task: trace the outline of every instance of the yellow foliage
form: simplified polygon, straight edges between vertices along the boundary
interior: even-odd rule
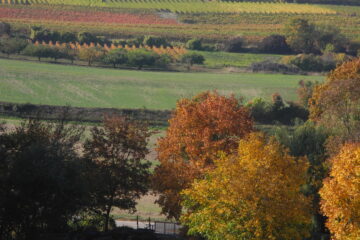
[[[200,234],[211,240],[224,239],[228,240],[243,239],[261,240],[268,239],[298,240],[307,235],[310,216],[310,200],[300,193],[300,186],[305,183],[305,173],[308,167],[306,159],[293,157],[273,138],[267,139],[263,133],[253,133],[244,139],[240,141],[237,155],[223,156],[215,162],[215,168],[210,170],[204,179],[195,181],[191,187],[182,192],[184,198],[183,205],[188,209],[188,213],[183,215],[181,219],[183,223],[188,226],[190,234]]]
[[[347,144],[342,147],[340,153],[331,159],[333,164],[329,178],[325,179],[323,188],[319,191],[322,198],[321,204],[321,208],[324,214],[328,217],[327,226],[333,235],[333,239],[340,240],[360,240],[360,143],[354,144]]]

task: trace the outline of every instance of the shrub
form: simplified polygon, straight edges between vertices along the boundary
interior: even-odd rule
[[[290,73],[299,73],[300,71],[300,69],[298,67],[291,65],[282,64],[268,61],[264,61],[262,62],[252,63],[249,69],[254,72],[271,72]]]
[[[262,52],[268,53],[272,53],[283,54],[291,52],[291,50],[288,44],[287,44],[285,36],[279,35],[270,35],[262,40],[259,47]]]
[[[191,66],[194,64],[203,64],[205,60],[204,56],[200,54],[194,53],[187,53],[183,55],[182,54],[181,61],[183,63],[185,63]]]
[[[0,22],[0,36],[5,35],[10,35],[11,31],[11,27],[9,23],[4,22]]]
[[[113,65],[114,69],[118,64],[125,64],[128,60],[127,51],[124,49],[116,49],[109,52],[103,57],[102,62],[106,64],[109,64]]]
[[[194,50],[202,50],[202,43],[200,39],[193,38],[195,39],[189,39],[191,40],[187,41],[186,46],[187,49]]]
[[[84,44],[84,43],[88,44],[93,43],[100,43],[102,42],[99,38],[92,34],[88,32],[79,32],[77,36],[77,39],[80,44]]]
[[[100,48],[96,47],[93,47],[89,48],[81,48],[79,51],[79,55],[78,55],[81,60],[83,60],[87,61],[89,66],[95,61],[96,61],[100,59],[104,56],[104,51]]]
[[[245,40],[241,37],[232,37],[225,45],[224,50],[228,52],[241,52],[243,49],[245,42]]]
[[[324,56],[322,57],[311,54],[300,54],[298,55],[289,57],[285,57],[282,59],[282,63],[295,65],[299,68],[304,71],[315,71],[313,72],[329,71],[335,68],[337,63],[333,58],[333,57]]]
[[[58,54],[58,50],[56,50],[53,48],[47,46],[39,45],[38,46],[31,44],[29,44],[23,51],[22,53],[25,55],[30,56],[37,57],[40,62],[41,60],[41,58],[52,58],[56,59],[59,58],[55,55]]]
[[[143,44],[149,46],[154,47],[152,46],[158,47],[163,46],[167,46],[169,45],[166,40],[165,38],[152,36],[146,36],[143,41]]]
[[[156,61],[159,57],[159,55],[153,52],[143,49],[135,49],[137,50],[129,51],[127,55],[128,59],[128,63],[131,67],[132,66],[138,67],[139,71],[144,66],[154,66],[156,63]]]
[[[0,41],[0,51],[5,54],[9,57],[10,54],[20,53],[27,45],[28,44],[26,40],[18,38],[1,38]]]

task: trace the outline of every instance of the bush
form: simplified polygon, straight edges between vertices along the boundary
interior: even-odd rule
[[[249,69],[254,72],[271,72],[290,73],[298,73],[301,71],[297,66],[282,64],[268,61],[264,61],[262,62],[252,63]]]
[[[143,41],[143,44],[148,46],[155,47],[153,46],[157,47],[164,46],[169,46],[169,44],[167,42],[165,38],[159,37],[150,36],[146,36]]]
[[[267,102],[260,98],[256,98],[247,104],[250,109],[252,116],[256,122],[264,124],[273,124],[277,122],[284,124],[289,125],[294,123],[297,118],[305,122],[308,118],[308,111],[304,108],[296,103],[290,102],[285,103],[279,94],[273,94],[273,102]]]
[[[194,50],[200,50],[204,49],[202,47],[202,43],[200,39],[193,38],[195,39],[189,39],[191,40],[187,41],[186,46],[187,49]]]
[[[61,35],[60,33],[55,31],[51,31],[47,29],[45,29],[39,26],[32,26],[30,29],[30,38],[33,42],[38,41],[42,42],[46,42],[53,41],[51,42],[61,41]]]
[[[241,37],[233,37],[225,44],[224,49],[227,52],[241,52],[243,49],[245,42],[245,40]]]
[[[316,72],[329,71],[335,68],[336,66],[336,62],[333,58],[333,57],[328,58],[325,56],[322,57],[311,54],[300,54],[298,55],[289,57],[285,57],[282,59],[282,63],[295,65],[299,68],[304,71],[312,71]]]
[[[26,40],[18,38],[1,38],[0,41],[0,51],[3,53],[8,55],[8,58],[10,54],[20,53],[27,45],[28,44]]]
[[[102,60],[103,63],[113,65],[114,69],[118,64],[125,64],[128,60],[127,51],[124,49],[114,49],[116,50],[112,50],[105,55]]]
[[[292,51],[291,50],[288,44],[287,44],[285,36],[279,35],[272,35],[263,39],[259,47],[262,52],[269,53],[284,54],[289,53]]]
[[[10,35],[11,31],[11,27],[9,23],[4,22],[0,22],[0,36],[5,35]]]
[[[79,32],[77,36],[77,39],[80,44],[84,44],[84,43],[88,44],[92,43],[96,44],[97,43],[103,44],[101,43],[105,42],[96,36],[88,32]]]
[[[40,45],[36,46],[38,45],[29,44],[23,51],[22,53],[25,55],[30,56],[37,57],[40,62],[41,60],[41,58],[54,58],[55,60],[59,58],[60,58],[60,52],[58,49],[46,46]]]
[[[99,60],[100,59],[104,56],[104,51],[100,48],[96,47],[93,47],[89,48],[81,48],[78,55],[81,60],[83,60],[87,61],[89,66],[95,61]]]
[[[191,66],[194,64],[203,64],[205,60],[204,56],[200,54],[194,53],[187,53],[183,55],[182,54],[181,61],[183,63],[185,63]]]
[[[143,49],[138,49],[130,51],[129,51],[127,55],[128,59],[128,63],[131,67],[132,66],[138,67],[139,71],[144,66],[152,66],[156,65],[156,61],[159,59],[159,55],[153,52]]]

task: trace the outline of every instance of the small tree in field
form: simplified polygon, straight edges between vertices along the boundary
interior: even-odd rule
[[[204,56],[200,54],[194,53],[187,53],[181,56],[181,62],[187,64],[188,68],[189,71],[190,69],[190,67],[194,64],[203,64],[205,60]]]
[[[115,69],[117,64],[122,64],[126,63],[128,59],[127,55],[127,51],[124,49],[116,49],[107,53],[104,57],[102,61],[106,64],[112,64]]]
[[[91,131],[91,138],[87,140],[84,146],[85,157],[91,161],[93,177],[93,184],[94,188],[93,193],[94,209],[104,215],[105,220],[104,231],[107,231],[109,222],[111,209],[114,207],[118,207],[122,209],[135,210],[136,200],[148,190],[149,171],[150,163],[144,160],[149,151],[147,147],[147,141],[151,133],[145,125],[133,122],[120,117],[106,117],[102,127],[94,127]]]
[[[5,54],[9,57],[12,54],[16,54],[21,52],[27,45],[28,44],[26,40],[18,38],[1,38],[0,41],[0,51]]]
[[[213,160],[218,156],[219,150],[228,153],[236,150],[238,143],[238,139],[243,137],[248,133],[252,131],[253,124],[248,109],[242,106],[238,99],[233,96],[229,97],[221,96],[217,93],[205,92],[191,99],[183,99],[179,101],[171,119],[165,136],[158,141],[157,149],[160,166],[157,167],[153,178],[153,188],[161,194],[158,202],[162,207],[162,211],[169,217],[179,218],[182,209],[180,204],[181,200],[180,193],[182,190],[190,186],[194,179],[201,177],[205,170],[213,166]]]
[[[104,55],[104,51],[101,49],[97,47],[92,47],[90,48],[81,48],[79,51],[79,57],[80,59],[88,62],[88,66],[92,66],[90,65],[95,61],[99,59]]]

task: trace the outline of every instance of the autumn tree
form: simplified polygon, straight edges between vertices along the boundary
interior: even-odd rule
[[[331,159],[332,167],[329,177],[324,181],[324,185],[320,192],[322,199],[321,204],[321,208],[324,214],[328,217],[327,226],[330,230],[334,240],[358,240],[360,237],[360,143],[353,143],[351,144],[347,144],[342,147],[340,153]]]
[[[181,212],[180,197],[180,191],[190,186],[193,180],[201,176],[205,170],[214,165],[213,161],[217,156],[220,150],[227,153],[237,150],[238,140],[247,134],[252,131],[253,125],[248,109],[242,106],[238,99],[233,96],[229,97],[219,95],[217,92],[204,92],[191,99],[182,99],[177,102],[177,106],[169,122],[169,126],[164,137],[160,138],[157,145],[157,151],[160,164],[156,169],[153,179],[154,184],[153,189],[159,192],[160,196],[158,202],[162,207],[163,213],[170,217],[179,218]]]
[[[260,240],[268,239],[299,240],[308,235],[308,227],[310,220],[309,211],[310,207],[308,199],[300,193],[300,186],[305,183],[305,175],[307,164],[305,158],[296,158],[289,155],[287,150],[273,138],[268,139],[263,133],[252,133],[240,141],[238,152],[232,155],[224,155],[215,161],[215,168],[209,170],[204,178],[193,183],[190,188],[182,192],[184,199],[183,204],[189,211],[181,217],[182,223],[189,227],[189,234],[199,234],[210,240],[224,239],[229,240],[245,239]]]
[[[303,107],[307,109],[308,107],[309,101],[312,96],[315,86],[319,84],[318,82],[308,81],[300,80],[298,84],[299,84],[299,86],[297,90],[297,94],[298,96],[299,102]]]
[[[100,59],[100,58],[104,56],[104,52],[101,48],[95,47],[90,47],[88,48],[81,48],[79,49],[79,53],[78,55],[81,60],[87,61],[89,66],[95,61]]]
[[[146,125],[128,120],[121,117],[106,117],[102,127],[93,127],[91,131],[91,138],[87,140],[84,146],[84,152],[85,158],[91,161],[93,176],[93,193],[94,209],[100,212],[105,217],[104,231],[107,231],[110,217],[110,213],[113,207],[134,211],[137,199],[142,195],[146,193],[148,189],[150,163],[144,160],[147,153],[149,152],[147,146],[147,141],[151,133],[148,129]]]
[[[312,97],[309,102],[310,118],[315,121],[333,130],[333,137],[329,144],[331,151],[336,153],[339,146],[346,141],[360,141],[360,62],[360,58],[343,64],[330,73],[330,74],[325,82],[315,87]]]

